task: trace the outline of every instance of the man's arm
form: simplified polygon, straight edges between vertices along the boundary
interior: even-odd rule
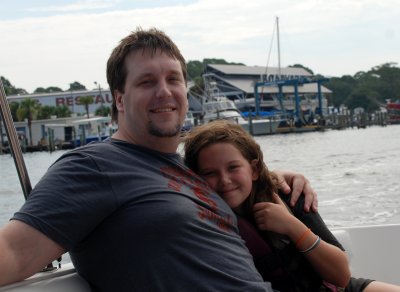
[[[38,272],[51,262],[65,253],[65,249],[34,228],[18,220],[12,220],[0,230],[0,286],[8,284],[22,280]]]
[[[308,179],[304,175],[292,171],[278,170],[274,170],[273,173],[278,176],[279,184],[279,188],[283,193],[288,194],[292,193],[290,204],[291,207],[294,207],[297,200],[302,193],[305,197],[304,209],[306,212],[310,212],[310,207],[315,213],[318,209],[317,193],[313,189]]]

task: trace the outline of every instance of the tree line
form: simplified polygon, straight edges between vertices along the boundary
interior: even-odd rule
[[[400,69],[395,62],[389,62],[374,67],[367,71],[359,71],[354,76],[348,75],[344,75],[340,77],[333,77],[323,84],[326,87],[332,91],[332,95],[328,101],[329,105],[337,107],[344,105],[351,110],[361,106],[366,112],[373,112],[385,105],[387,100],[395,101],[400,99]],[[187,62],[187,66],[188,78],[193,81],[194,85],[189,89],[192,93],[203,94],[204,90],[204,85],[202,77],[207,64],[219,64],[246,65],[242,63],[228,62],[223,59],[217,59],[214,58],[201,61],[196,60]],[[1,76],[5,89],[6,95],[25,94],[29,93],[24,89],[15,87],[9,80]],[[36,88],[33,93],[41,93],[62,92],[63,90],[57,87],[52,86],[47,88],[41,87]],[[76,81],[69,84],[69,88],[65,91],[86,90],[85,86]],[[301,67],[317,77],[325,77],[319,74],[315,74],[311,69],[300,64],[295,64],[288,67]],[[62,112],[67,109],[59,109]]]
[[[347,75],[340,77],[332,78],[326,83],[323,84],[332,91],[332,99],[329,103],[337,107],[342,104],[346,105],[350,110],[359,107],[364,108],[367,112],[371,113],[377,110],[386,104],[388,100],[395,101],[400,100],[400,69],[397,65],[397,63],[392,62],[376,66],[366,72],[360,71],[353,76]]]
[[[14,86],[9,80],[2,76],[0,77],[2,82],[7,96],[12,95],[25,95],[30,94],[25,89]],[[46,88],[42,87],[39,87],[35,89],[32,93],[33,94],[50,93],[55,92],[64,92],[61,88],[53,86],[51,86]],[[66,91],[68,91],[87,90],[85,86],[80,83],[76,81],[75,81],[71,83],[70,82],[69,87]]]

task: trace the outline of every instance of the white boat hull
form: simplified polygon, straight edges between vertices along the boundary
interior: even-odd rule
[[[234,102],[226,98],[220,97],[219,99],[210,101],[204,104],[203,107],[204,112],[203,123],[207,123],[214,120],[222,119],[227,120],[231,120],[239,124],[249,133],[253,135],[263,135],[272,134],[276,133],[278,127],[280,123],[280,119],[276,119],[266,118],[259,117],[251,119],[244,119],[240,111],[236,107]]]
[[[262,120],[252,120],[251,123],[247,121],[240,123],[240,124],[246,131],[252,135],[264,135],[273,134],[277,132],[277,129],[281,121],[277,120],[264,119]]]

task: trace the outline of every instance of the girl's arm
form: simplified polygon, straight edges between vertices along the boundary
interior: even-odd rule
[[[256,222],[259,229],[271,231],[285,235],[289,237],[299,251],[304,253],[304,255],[313,267],[316,272],[326,281],[340,287],[346,287],[350,278],[350,273],[348,260],[346,253],[336,246],[324,241],[303,223],[289,212],[286,206],[277,194],[273,194],[274,203],[264,202],[255,204],[253,209]]]

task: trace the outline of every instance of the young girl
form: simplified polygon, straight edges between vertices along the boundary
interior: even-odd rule
[[[339,291],[341,287],[346,287],[345,291],[400,291],[399,287],[383,283],[365,279],[350,278],[349,263],[343,248],[326,226],[318,213],[305,213],[302,206],[304,202],[298,202],[292,210],[287,207],[290,197],[277,195],[277,179],[266,167],[260,147],[255,141],[241,126],[228,121],[219,120],[194,128],[185,138],[184,150],[185,154],[185,163],[196,173],[203,177],[209,184],[227,203],[237,214],[240,233],[253,256],[256,267],[265,280],[271,282],[273,288],[282,291]]]

